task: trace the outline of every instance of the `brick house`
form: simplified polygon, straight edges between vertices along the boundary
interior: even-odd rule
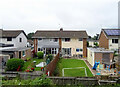
[[[44,31],[40,30],[36,31],[33,37],[34,41],[34,48],[35,52],[42,51],[44,52],[44,55],[49,54],[57,55],[55,54],[59,53],[62,54],[63,57],[70,57],[74,56],[81,57],[86,57],[87,55],[87,40],[88,36],[86,32],[87,31],[64,31],[61,27],[60,31]]]
[[[100,34],[99,41],[99,47],[108,49],[113,50],[118,52],[118,48],[120,47],[120,29],[102,29]]]

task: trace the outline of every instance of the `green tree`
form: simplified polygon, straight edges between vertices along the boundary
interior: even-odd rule
[[[27,36],[29,40],[33,40],[32,37],[34,34],[34,32],[30,33],[28,33]]]

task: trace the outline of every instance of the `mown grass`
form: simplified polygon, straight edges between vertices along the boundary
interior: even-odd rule
[[[29,68],[33,68],[34,66],[33,60],[34,61],[36,61],[35,65],[40,64],[38,63],[45,61],[43,59],[33,58],[31,60],[27,61],[24,63],[24,67],[21,69],[24,71],[28,69]],[[42,69],[39,67],[35,67],[36,72],[37,71],[40,71]]]
[[[61,77],[62,75],[62,69],[65,68],[70,68],[81,67],[85,67],[87,72],[87,76],[90,77],[94,76],[93,75],[83,60],[73,59],[60,59],[58,63],[59,70],[60,74]],[[69,70],[65,70],[65,76],[66,76],[77,77],[75,76],[84,77],[85,75],[85,70],[83,69],[67,69]]]

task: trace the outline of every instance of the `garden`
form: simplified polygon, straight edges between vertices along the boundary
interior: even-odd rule
[[[26,60],[24,60],[17,58],[13,58],[7,61],[7,66],[6,71],[23,71],[24,73],[24,71],[28,72],[37,71],[41,71],[41,67],[42,69],[44,67],[42,63],[43,61],[45,66],[47,62],[47,65],[49,62],[50,64],[50,62],[53,58],[53,56],[51,54],[47,55],[44,59],[43,56],[44,55],[42,51],[41,51],[39,52],[38,52],[36,56],[38,57],[32,58],[28,57],[30,58],[26,58]],[[37,64],[38,67],[36,67]]]
[[[92,77],[93,75],[83,60],[73,59],[65,59],[61,58],[58,63],[56,68],[54,74],[61,76],[74,77]]]

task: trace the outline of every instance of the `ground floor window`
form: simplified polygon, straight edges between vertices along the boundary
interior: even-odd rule
[[[43,51],[43,49],[42,48],[38,48],[38,51]]]
[[[25,56],[25,51],[22,52],[23,56]]]
[[[67,56],[71,56],[71,48],[62,48],[62,54]]]
[[[58,48],[38,48],[38,51],[43,51],[45,55],[48,54],[57,54],[58,52]]]
[[[76,52],[82,52],[84,50],[80,48],[81,49],[78,48],[77,47]]]
[[[57,49],[56,48],[52,48],[52,54],[57,54]]]

